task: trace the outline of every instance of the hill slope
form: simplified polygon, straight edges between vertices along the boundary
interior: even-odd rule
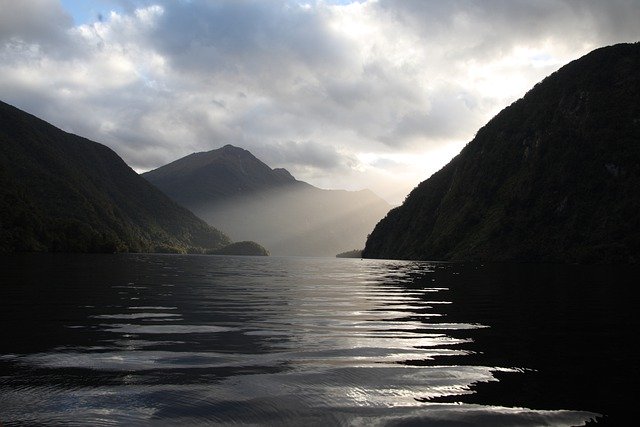
[[[33,116],[0,101],[0,252],[23,251],[63,251],[86,252],[141,251],[183,251],[193,249],[217,249],[229,243],[229,238],[174,202],[128,167],[118,155],[105,146],[63,131]]]
[[[502,261],[613,262],[640,262],[640,104],[640,43],[617,45],[599,49],[565,66],[538,84],[521,99],[506,108],[481,129],[473,140],[445,167],[414,189],[401,206],[393,210],[377,225],[367,241],[363,256],[373,258],[452,260],[468,259]]]
[[[285,169],[272,169],[246,150],[229,145],[204,153],[195,153],[142,175],[180,204],[184,205],[211,224],[215,224],[235,240],[254,239],[264,244],[273,255],[332,256],[347,249],[363,246],[368,233],[390,208],[386,202],[368,190],[359,191],[323,190],[297,180]]]

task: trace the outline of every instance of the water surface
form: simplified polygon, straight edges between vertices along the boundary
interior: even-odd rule
[[[597,420],[603,423],[632,413],[640,359],[634,349],[638,331],[636,269],[628,267],[457,264],[346,259],[151,255],[22,255],[2,258],[0,297],[0,421],[6,425],[186,424],[220,423],[314,425],[580,425]]]

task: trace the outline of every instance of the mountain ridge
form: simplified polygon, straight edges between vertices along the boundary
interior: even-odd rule
[[[636,213],[640,210],[640,77],[640,43],[616,45],[598,49],[566,65],[537,84],[522,98],[503,110],[478,131],[473,140],[448,164],[416,187],[401,206],[392,210],[378,223],[367,241],[363,256],[370,258],[449,260],[581,262],[640,262],[640,221]]]
[[[219,249],[230,243],[229,238],[171,200],[137,174],[112,150],[101,144],[61,130],[39,118],[0,101],[0,252],[27,251],[100,252],[181,252]]]

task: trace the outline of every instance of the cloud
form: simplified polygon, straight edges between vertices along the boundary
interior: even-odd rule
[[[277,82],[278,76],[289,77],[289,73],[321,66],[328,62],[339,63],[341,52],[337,47],[339,41],[329,31],[321,14],[313,13],[308,9],[290,2],[278,1],[271,2],[222,0],[215,2],[183,2],[167,1],[163,2],[164,15],[150,35],[154,47],[167,56],[176,68],[204,75],[232,73],[241,78],[252,76],[259,84],[263,78]]]
[[[65,12],[58,1],[50,0],[30,0],[26,1],[0,0],[0,43],[37,43],[48,46],[64,43],[66,32],[73,24],[71,16]]]
[[[405,192],[438,168],[429,158],[443,163],[474,136],[475,131],[505,106],[524,94],[532,85],[567,62],[603,45],[640,39],[640,11],[635,0],[593,1],[451,0],[368,1],[339,4],[321,1],[199,0],[113,0],[115,10],[104,14],[103,20],[76,26],[57,0],[0,0],[0,97],[61,127],[111,146],[135,169],[148,170],[195,151],[209,150],[229,143],[246,147],[274,167],[286,167],[299,178],[327,187],[372,186],[374,190],[401,201]],[[373,152],[377,161],[363,161]]]
[[[357,166],[358,162],[353,154],[339,149],[334,146],[314,141],[294,142],[296,141],[286,141],[256,149],[263,152],[263,158],[275,164],[283,165],[284,164],[306,167],[316,168],[325,171],[331,171],[343,168],[349,168]]]
[[[633,41],[638,38],[637,21],[640,16],[637,0],[623,0],[608,2],[593,0],[578,1],[566,0],[550,0],[533,2],[526,0],[487,0],[479,3],[469,0],[455,0],[444,2],[433,0],[407,0],[401,2],[382,0],[375,5],[386,15],[395,17],[397,21],[419,33],[422,39],[435,43],[447,44],[450,57],[464,59],[490,59],[496,56],[508,54],[514,46],[539,46],[546,41],[554,40],[558,50],[574,50],[584,44],[594,47],[624,40]]]

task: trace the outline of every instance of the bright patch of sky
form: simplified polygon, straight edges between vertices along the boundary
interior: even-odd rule
[[[60,0],[62,6],[73,18],[75,25],[91,24],[98,21],[103,21],[108,18],[111,12],[123,13],[124,9],[114,1],[104,0],[86,0],[82,1],[76,0]]]

